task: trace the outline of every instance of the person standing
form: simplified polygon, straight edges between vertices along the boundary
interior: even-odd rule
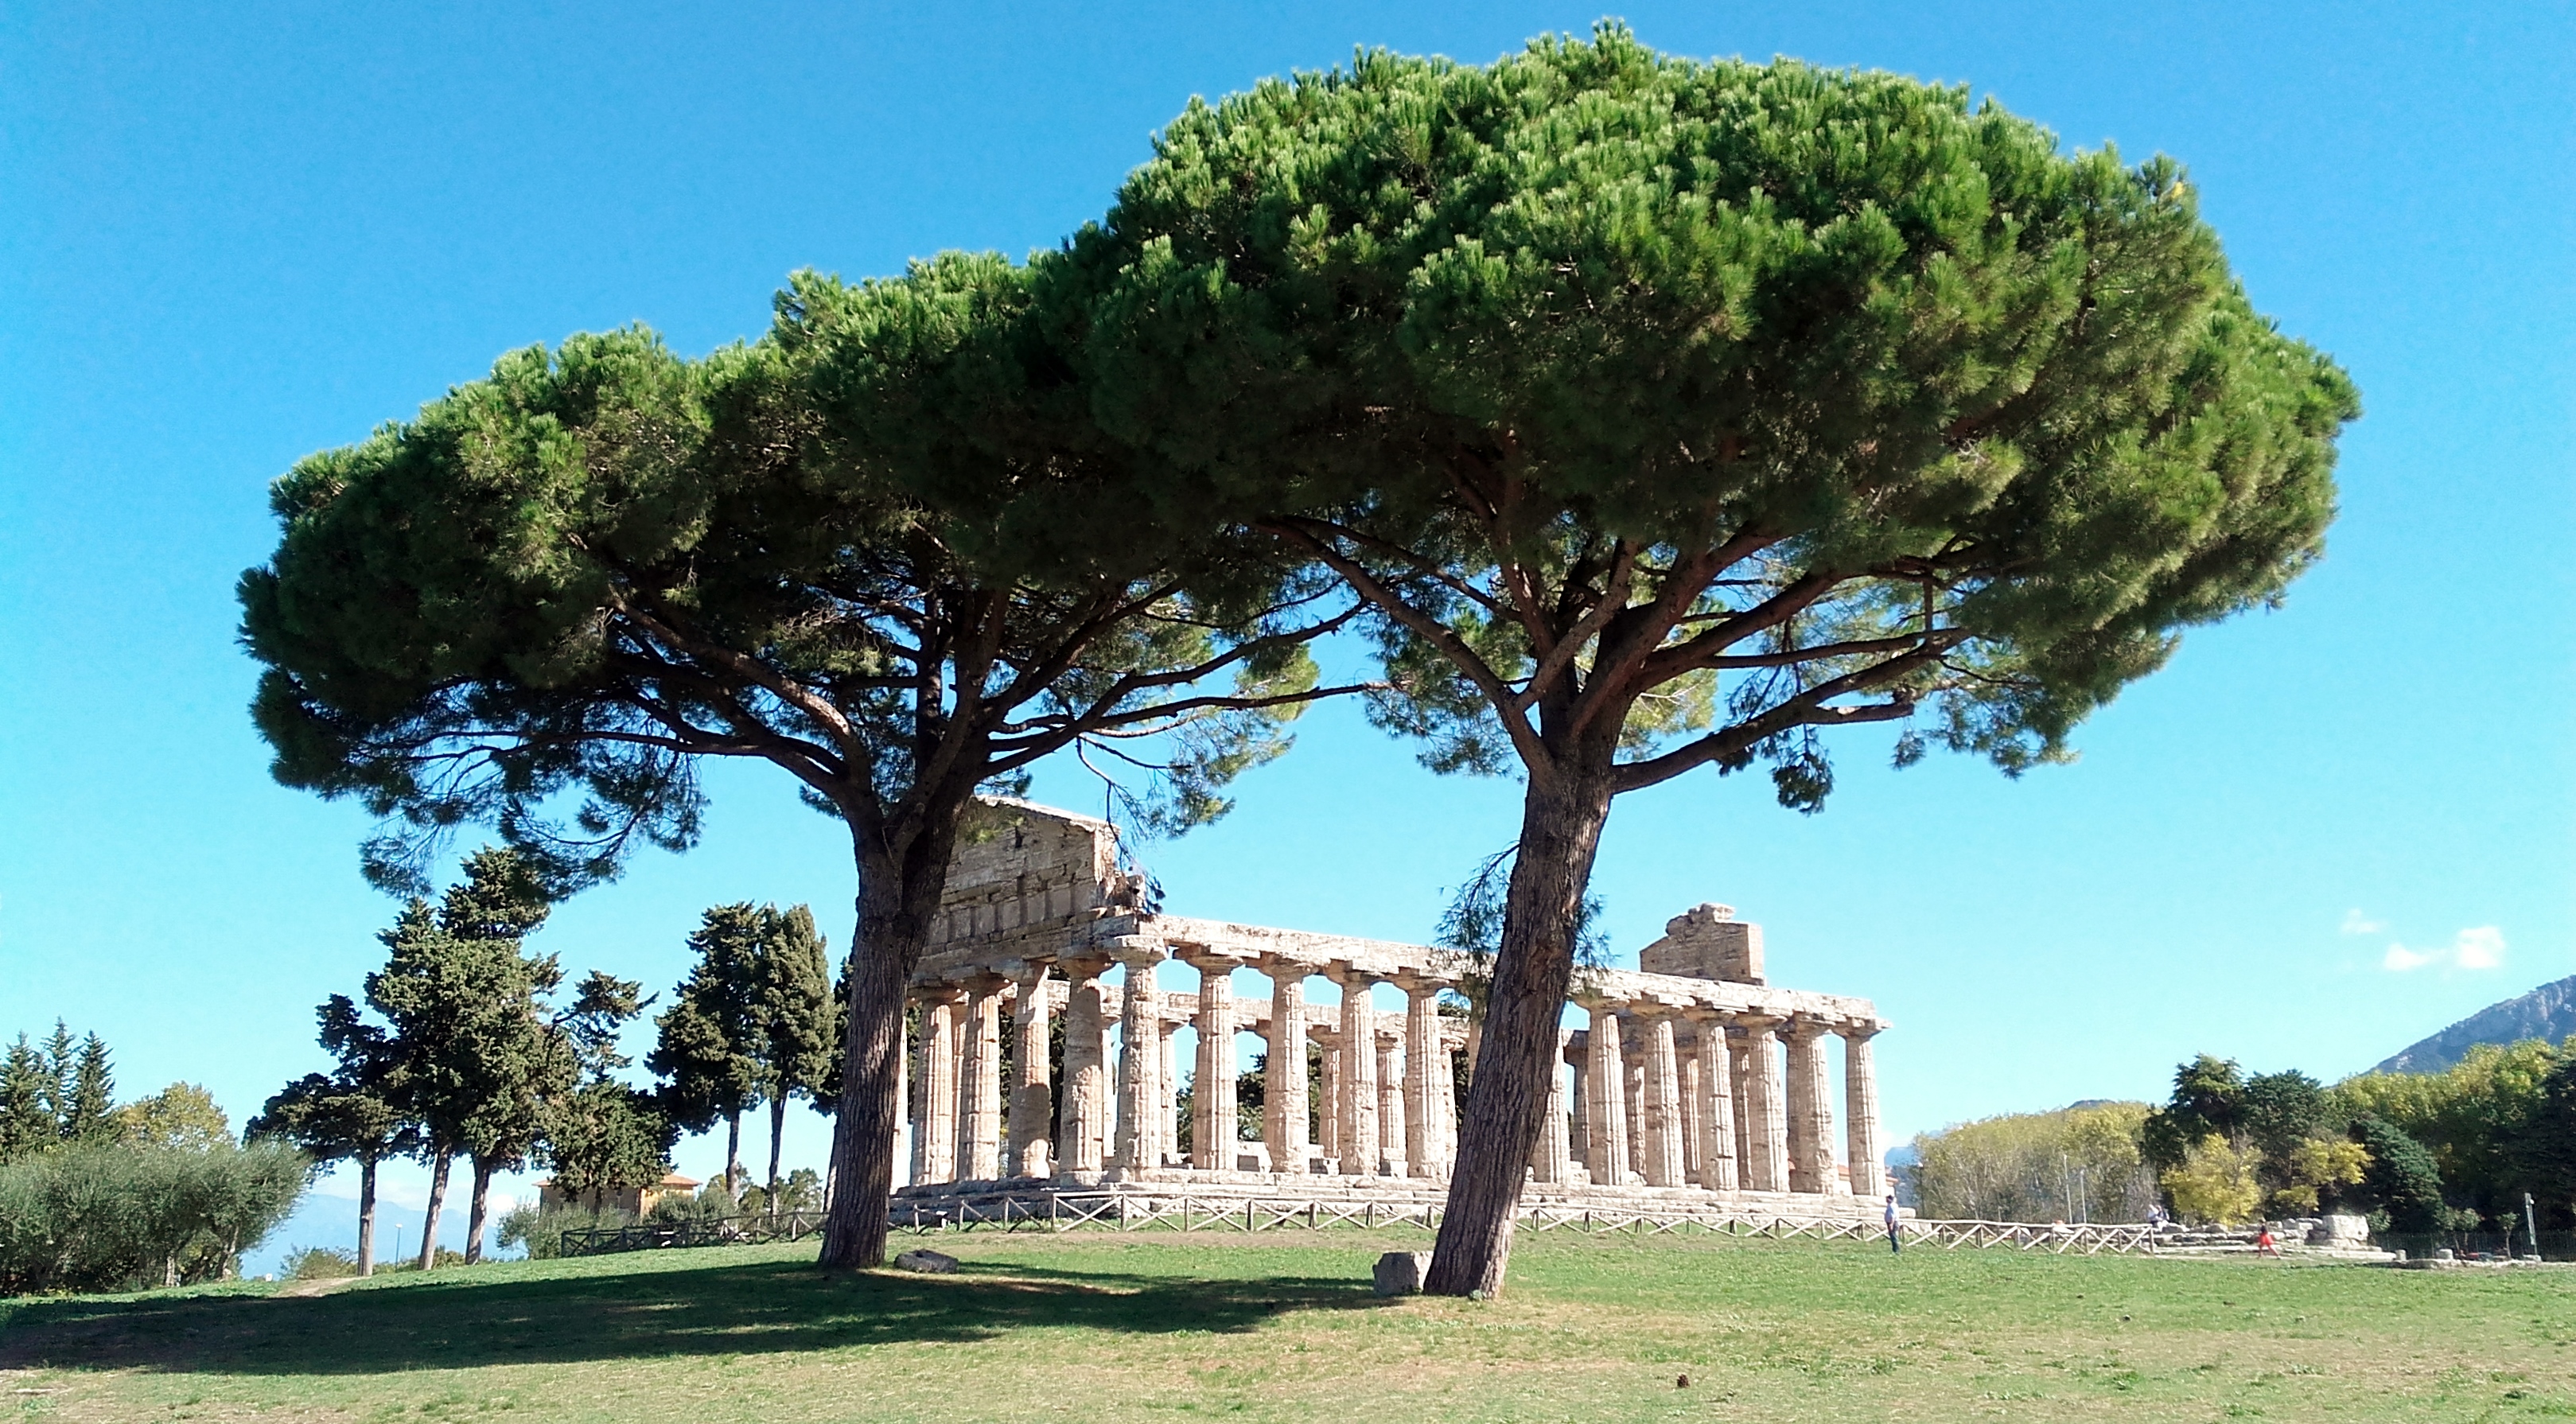
[[[1883,1217],[1892,1254],[1901,1254],[1901,1237],[1899,1229],[1899,1213],[1896,1195],[1891,1192],[1886,1196]]]

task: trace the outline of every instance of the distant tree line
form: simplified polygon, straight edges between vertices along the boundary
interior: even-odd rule
[[[563,996],[565,975],[556,956],[531,953],[525,941],[546,922],[553,896],[535,864],[515,850],[487,848],[466,859],[463,877],[434,904],[415,896],[381,937],[389,958],[363,981],[363,1003],[335,994],[318,1007],[319,1040],[334,1066],[288,1083],[252,1122],[250,1135],[293,1143],[318,1163],[353,1162],[359,1175],[357,1274],[373,1273],[377,1172],[384,1161],[406,1157],[429,1165],[432,1180],[416,1266],[431,1269],[454,1162],[462,1157],[472,1173],[465,1262],[481,1260],[489,1219],[489,1186],[495,1173],[542,1167],[563,1199],[596,1214],[611,1194],[661,1183],[679,1132],[727,1126],[727,1169],[720,1189],[728,1208],[741,1203],[740,1128],[745,1112],[767,1105],[771,1132],[767,1201],[781,1198],[779,1143],[789,1100],[823,1100],[840,1028],[824,948],[807,910],[737,904],[711,908],[689,941],[697,960],[657,1022],[658,1040],[647,1061],[658,1082],[640,1089],[617,1076],[633,1061],[617,1049],[621,1032],[655,1002],[638,983],[594,970]]]
[[[75,1043],[67,1025],[60,1021],[41,1045],[22,1032],[0,1060],[0,1295],[122,1289],[224,1278],[292,1209],[307,1183],[310,1163],[285,1145],[235,1146],[226,1117],[204,1088],[181,1082],[143,1099],[117,1105],[110,1050],[94,1032]]]
[[[2113,1103],[1991,1118],[1917,1136],[1910,1177],[1923,1211],[1930,1216],[2018,1220],[2137,1220],[2158,1204],[2185,1220],[2223,1224],[2341,1212],[2367,1215],[2375,1231],[2414,1234],[2520,1227],[2526,1192],[2547,1227],[2576,1226],[2576,1038],[2555,1047],[2541,1039],[2473,1049],[2460,1064],[2435,1074],[2367,1073],[2328,1086],[2297,1070],[2247,1076],[2237,1062],[2205,1054],[2179,1066],[2166,1104]]]

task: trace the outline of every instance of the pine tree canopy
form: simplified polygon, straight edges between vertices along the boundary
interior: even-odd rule
[[[2317,556],[2333,507],[2332,438],[2359,408],[2341,371],[2252,311],[2175,164],[2065,151],[2048,131],[1953,89],[1879,73],[1665,58],[1607,24],[1588,42],[1549,39],[1485,68],[1381,53],[1190,110],[1167,129],[1106,220],[1041,265],[1107,424],[1187,473],[1182,496],[1255,517],[1346,576],[1377,603],[1397,688],[1378,708],[1441,768],[1585,771],[1617,754],[1616,790],[1768,758],[1783,803],[1811,809],[1831,786],[1819,728],[1931,715],[1897,742],[1900,762],[1935,740],[2017,769],[2062,755],[2072,726],[2171,653],[2176,630],[2270,601]]]

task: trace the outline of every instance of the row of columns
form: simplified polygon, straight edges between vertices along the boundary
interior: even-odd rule
[[[1595,1004],[1570,1099],[1560,1071],[1529,1167],[1536,1183],[1570,1183],[1578,1161],[1593,1184],[1879,1196],[1885,1189],[1870,1023],[1607,1002]],[[922,1092],[911,1179],[922,1182],[1160,1169],[1177,1149],[1175,1022],[1166,1019],[1154,972],[1171,952],[1152,942],[1037,966],[1017,981],[989,975],[925,993],[918,1070]],[[1266,958],[1257,967],[1271,978],[1263,1140],[1273,1172],[1305,1172],[1318,1154],[1343,1175],[1445,1177],[1455,1154],[1457,1107],[1436,978],[1408,974],[1386,981],[1354,968]],[[1191,1168],[1231,1170],[1238,1147],[1231,959],[1184,955],[1200,971]],[[1836,1166],[1828,1061],[1823,1038],[1843,1036],[1847,1181]],[[1310,1024],[1303,984],[1320,972],[1342,986],[1337,1023]],[[1065,1015],[1064,1092],[1050,1083],[1050,1016],[1060,978]],[[1393,982],[1408,998],[1397,1032],[1369,1002],[1378,982]],[[1003,1004],[1013,1004],[1014,1077],[1006,1096],[1000,1076]],[[1126,971],[1115,1014],[1100,979],[1114,963]],[[1321,1081],[1309,1083],[1306,1038],[1323,1046]],[[1636,1024],[1640,1062],[1630,1064],[1622,1020]],[[1309,1143],[1309,1096],[1318,1097],[1319,1142]]]
[[[1175,1022],[1166,1018],[1154,973],[1170,951],[1146,944],[1039,966],[1019,981],[987,976],[924,991],[917,1069],[922,1088],[911,1179],[924,1182],[1159,1168],[1177,1154]],[[1264,1086],[1264,1148],[1274,1171],[1305,1172],[1318,1152],[1341,1174],[1443,1177],[1455,1155],[1454,1075],[1438,1001],[1447,981],[1419,975],[1385,981],[1355,968],[1270,959],[1257,966],[1273,980],[1267,1028],[1238,1020],[1231,988],[1232,960],[1182,954],[1201,973],[1193,1024],[1198,1038],[1189,1166],[1198,1170],[1232,1170],[1238,1150],[1234,1037],[1238,1029],[1263,1034],[1270,1042]],[[1312,1024],[1304,1002],[1304,983],[1320,972],[1342,985],[1342,1002],[1334,1023]],[[1065,1016],[1064,1091],[1055,1094],[1049,1076],[1050,1015],[1060,983]],[[1007,1109],[999,1072],[1004,1002],[1012,1004],[1016,1039]],[[1379,1014],[1370,999],[1378,982],[1395,982],[1408,995],[1402,1016]],[[1102,978],[1114,964],[1126,970],[1114,1014]],[[1322,1083],[1310,1083],[1305,1042],[1311,1037],[1322,1049]],[[1320,1096],[1321,1142],[1309,1142],[1310,1100]]]
[[[1594,1184],[1852,1195],[1875,1197],[1887,1190],[1871,1040],[1878,1024],[1604,1003],[1593,1005],[1583,1058],[1574,1066],[1576,1127],[1567,1135],[1543,1134],[1530,1167],[1535,1181],[1570,1181],[1570,1159],[1579,1159]],[[1848,1181],[1837,1167],[1828,1057],[1822,1040],[1833,1033],[1845,1040],[1844,1093]],[[1622,1018],[1636,1022],[1642,1062],[1629,1065]],[[1692,1047],[1680,1048],[1686,1028]]]

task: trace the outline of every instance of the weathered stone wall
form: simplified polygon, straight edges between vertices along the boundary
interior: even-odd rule
[[[1667,934],[1640,951],[1640,972],[1758,985],[1764,985],[1762,932],[1759,925],[1733,920],[1733,907],[1706,902],[1667,922]]]
[[[1108,823],[1058,810],[998,799],[979,802],[953,858],[933,945],[1070,921],[1109,905],[1125,887],[1117,869],[1115,831]]]

